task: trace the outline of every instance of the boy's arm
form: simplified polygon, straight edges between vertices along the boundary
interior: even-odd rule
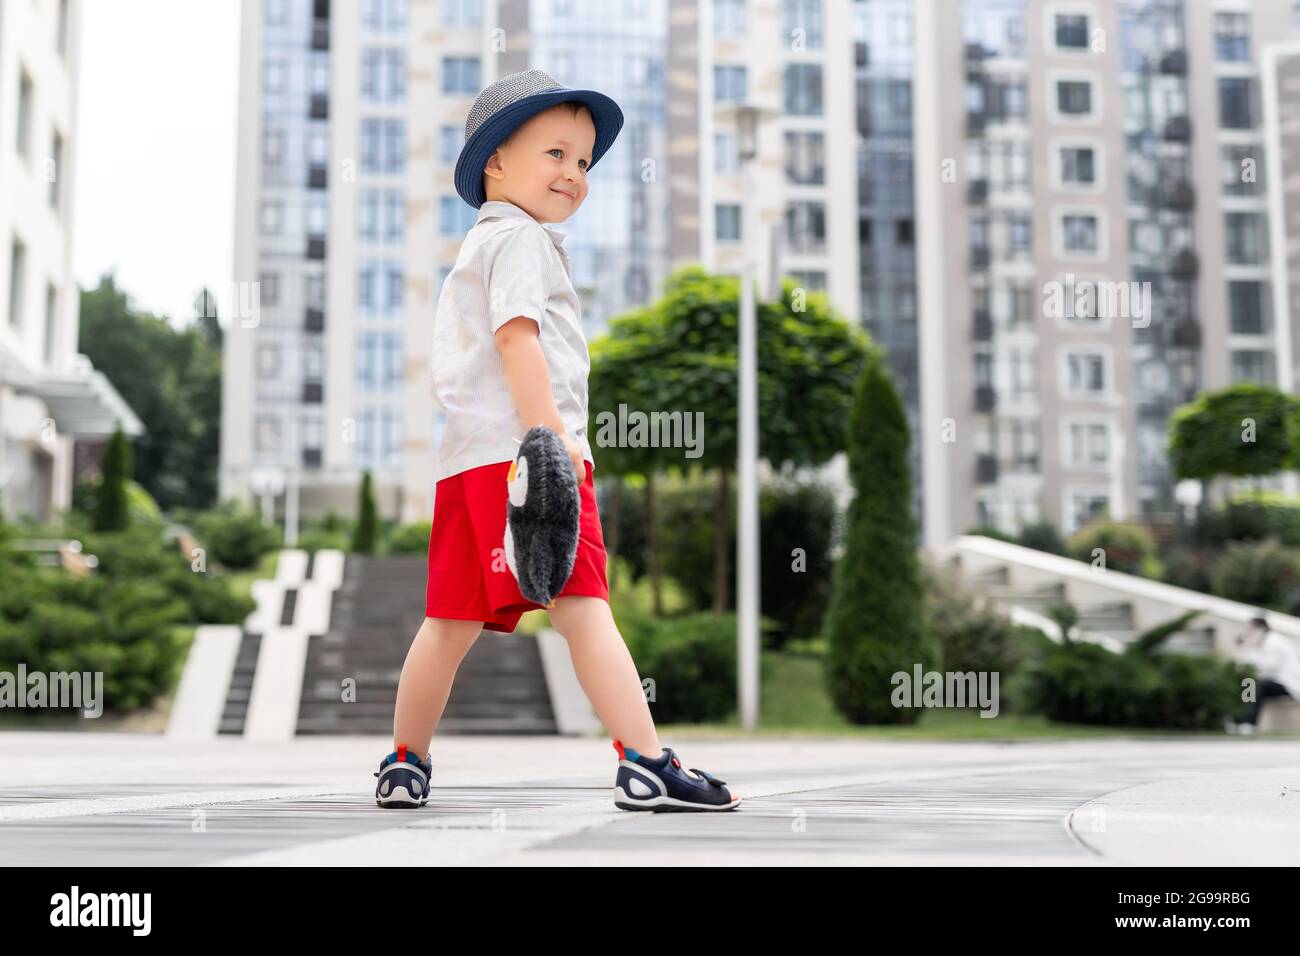
[[[538,424],[546,425],[559,435],[569,451],[580,480],[583,476],[581,450],[574,439],[568,435],[554,399],[547,363],[540,342],[537,322],[526,316],[516,316],[501,326],[494,336],[497,349],[502,358],[505,376],[516,408],[527,429]]]

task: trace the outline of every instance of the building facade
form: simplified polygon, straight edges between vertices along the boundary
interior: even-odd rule
[[[5,314],[0,319],[0,512],[9,518],[25,517],[44,522],[71,505],[74,447],[77,440],[103,440],[119,422],[128,436],[141,434],[141,423],[109,382],[78,351],[79,296],[72,261],[73,168],[76,154],[77,68],[80,44],[81,4],[76,0],[0,0],[0,252],[0,300]]]

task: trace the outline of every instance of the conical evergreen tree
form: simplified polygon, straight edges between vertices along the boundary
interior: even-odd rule
[[[131,448],[119,424],[107,444],[101,464],[101,479],[96,495],[93,527],[95,531],[123,531],[128,527],[129,519],[127,484],[132,478],[133,464]]]
[[[368,470],[364,472],[359,494],[358,520],[355,529],[352,548],[353,553],[374,554],[377,534],[377,518],[375,501],[373,495],[371,474]]]
[[[920,716],[919,708],[895,707],[891,698],[898,684],[892,678],[895,673],[906,672],[910,688],[916,663],[926,672],[939,666],[938,643],[924,627],[922,577],[917,545],[908,454],[910,436],[903,405],[878,353],[870,357],[856,385],[847,441],[850,477],[856,492],[848,508],[843,554],[833,570],[831,595],[825,619],[828,652],[825,677],[828,691],[836,708],[854,723],[914,723]]]

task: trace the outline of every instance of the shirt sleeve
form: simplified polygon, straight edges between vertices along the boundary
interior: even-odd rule
[[[485,270],[491,331],[494,335],[505,323],[518,316],[526,316],[541,325],[546,315],[549,296],[549,281],[553,268],[553,243],[541,227],[526,223],[518,228],[510,230],[488,254]]]

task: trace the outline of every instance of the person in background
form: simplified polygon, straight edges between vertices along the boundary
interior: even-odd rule
[[[1268,628],[1267,619],[1261,614],[1252,619],[1246,632],[1237,638],[1234,658],[1257,669],[1259,677],[1254,700],[1248,703],[1244,720],[1239,724],[1229,721],[1226,729],[1230,732],[1252,735],[1256,730],[1260,711],[1265,700],[1274,697],[1289,697],[1300,701],[1300,654],[1292,641]]]

